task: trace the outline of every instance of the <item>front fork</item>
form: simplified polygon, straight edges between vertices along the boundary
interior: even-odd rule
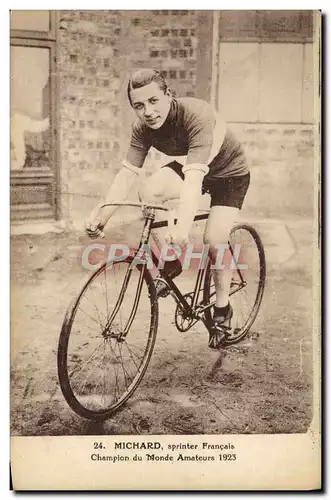
[[[134,268],[131,263],[126,272],[122,286],[114,309],[104,328],[103,335],[106,338],[114,336],[120,343],[124,341],[130,329],[136,313],[138,306],[141,293],[144,275],[144,272],[146,264],[142,264],[142,265],[137,288],[135,298],[130,315],[122,332],[114,334],[111,333],[111,326],[120,308],[131,277],[132,272]],[[155,210],[148,207],[143,207],[143,214],[145,218],[145,221],[138,249],[135,251],[132,263],[137,259],[141,260],[144,254],[144,246],[148,243],[150,235],[152,222],[155,220]]]

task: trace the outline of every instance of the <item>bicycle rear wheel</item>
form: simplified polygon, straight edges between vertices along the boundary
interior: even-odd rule
[[[247,335],[257,316],[262,300],[265,286],[266,270],[266,264],[264,248],[260,237],[256,230],[252,227],[246,224],[239,224],[232,229],[229,240],[229,247],[233,256],[233,272],[230,290],[230,301],[234,313],[231,322],[231,329],[225,343],[229,345],[240,341]],[[215,302],[215,288],[212,273],[210,260],[207,266],[204,284],[203,297],[204,306],[205,305]],[[208,308],[205,312],[206,325],[208,329],[212,326],[212,308]]]
[[[128,258],[124,261],[105,264],[91,276],[84,286],[78,297],[69,308],[66,314],[60,335],[58,351],[58,373],[61,389],[68,404],[79,416],[94,420],[104,420],[123,405],[137,388],[146,370],[152,354],[156,338],[158,322],[158,305],[155,288],[151,274],[145,267],[139,266],[133,268],[127,283],[125,281],[132,259]],[[121,337],[137,299],[138,305],[126,338]],[[139,295],[139,282],[143,283]]]

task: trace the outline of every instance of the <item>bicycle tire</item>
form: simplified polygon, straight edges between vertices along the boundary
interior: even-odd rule
[[[225,342],[225,345],[229,345],[237,343],[245,338],[253,324],[256,318],[260,308],[265,288],[266,272],[266,261],[264,249],[262,241],[256,229],[248,224],[236,224],[233,228],[230,234],[230,240],[236,232],[243,230],[250,234],[256,246],[257,253],[259,260],[259,273],[256,293],[252,307],[243,325],[239,328],[233,330],[232,334],[228,336]],[[211,263],[209,258],[207,265],[203,289],[203,301],[204,305],[210,304],[211,292],[211,282],[212,278]],[[205,319],[207,328],[210,329],[213,324],[211,307],[205,311]],[[234,293],[240,293],[240,291]]]
[[[158,304],[155,287],[151,273],[145,266],[138,265],[134,268],[139,273],[144,273],[143,278],[142,287],[139,299],[138,310],[140,307],[144,285],[146,285],[148,292],[146,300],[146,308],[150,307],[150,317],[146,345],[140,365],[135,376],[123,393],[123,394],[105,408],[92,408],[87,406],[86,401],[82,402],[82,399],[87,399],[90,395],[86,395],[79,397],[75,391],[71,377],[72,373],[79,373],[79,369],[83,374],[83,370],[79,364],[77,369],[70,373],[69,360],[69,355],[72,362],[73,357],[68,351],[71,336],[75,335],[73,329],[78,310],[83,298],[88,290],[92,287],[96,280],[104,273],[104,280],[106,281],[109,263],[105,263],[87,280],[77,297],[70,305],[66,313],[59,338],[57,362],[59,383],[64,397],[71,409],[80,416],[88,419],[98,421],[107,419],[125,403],[132,395],[139,385],[146,371],[151,358],[155,343],[158,326]],[[109,356],[109,352],[116,352],[116,348],[109,348],[108,344],[110,345],[113,339],[107,338],[99,341],[104,344],[104,352],[107,348],[107,356]],[[121,264],[130,265],[133,259],[130,257],[120,262],[113,262],[113,269],[117,269]],[[125,347],[118,347],[118,352],[114,358],[114,365],[118,364],[119,357],[123,360],[122,355]],[[87,339],[83,347],[88,344],[93,335],[97,338],[101,333],[91,335],[92,327],[85,336]],[[111,364],[108,358],[106,361],[104,354],[104,358],[108,371]],[[130,329],[128,336],[133,336],[134,341],[138,341]],[[77,353],[82,356],[81,352],[77,347]],[[91,395],[91,400],[96,399],[95,395]],[[126,379],[125,370],[122,371]],[[121,354],[118,354],[120,349],[122,349]],[[137,314],[137,309],[133,322]],[[134,347],[138,350],[138,345]],[[100,397],[98,394],[98,404]],[[127,376],[130,380],[128,371]],[[88,384],[86,380],[86,388]],[[116,371],[115,378],[117,378]]]

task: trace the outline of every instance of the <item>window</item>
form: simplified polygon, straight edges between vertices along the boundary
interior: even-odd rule
[[[10,141],[11,163],[11,193],[12,215],[13,220],[49,218],[57,218],[57,199],[56,195],[57,187],[55,124],[55,24],[54,14],[49,11],[11,11],[11,45],[10,49],[11,69],[11,136]]]
[[[314,123],[314,84],[313,77],[314,57],[312,44],[290,43],[256,43],[220,42],[219,65],[218,106],[227,121],[232,122],[303,123]]]
[[[50,29],[50,15],[49,11],[27,11],[21,10],[19,11],[11,11],[11,17],[10,21],[12,30],[39,32],[49,33]]]
[[[314,56],[311,44],[314,24],[314,16],[312,11],[221,11],[220,18],[219,71],[218,88],[218,105],[227,120],[231,122],[302,123],[313,123],[314,119],[313,78]]]
[[[55,40],[56,15],[54,11],[42,10],[43,11],[33,10],[12,10],[10,13],[10,21],[11,37],[27,38],[32,39],[44,39]]]
[[[49,48],[15,45],[11,45],[11,116],[12,120],[11,129],[11,170],[18,170],[26,168],[45,166],[49,167],[50,139],[50,77],[49,73],[50,55]]]

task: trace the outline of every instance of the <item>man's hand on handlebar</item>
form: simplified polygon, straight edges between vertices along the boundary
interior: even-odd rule
[[[94,209],[89,217],[85,222],[85,232],[90,239],[104,238],[105,236],[103,231],[104,227],[105,224],[104,224],[100,215],[101,208],[99,206]]]
[[[85,226],[85,232],[91,239],[104,238],[103,226],[100,225],[100,224],[97,226],[96,227],[86,221]]]

